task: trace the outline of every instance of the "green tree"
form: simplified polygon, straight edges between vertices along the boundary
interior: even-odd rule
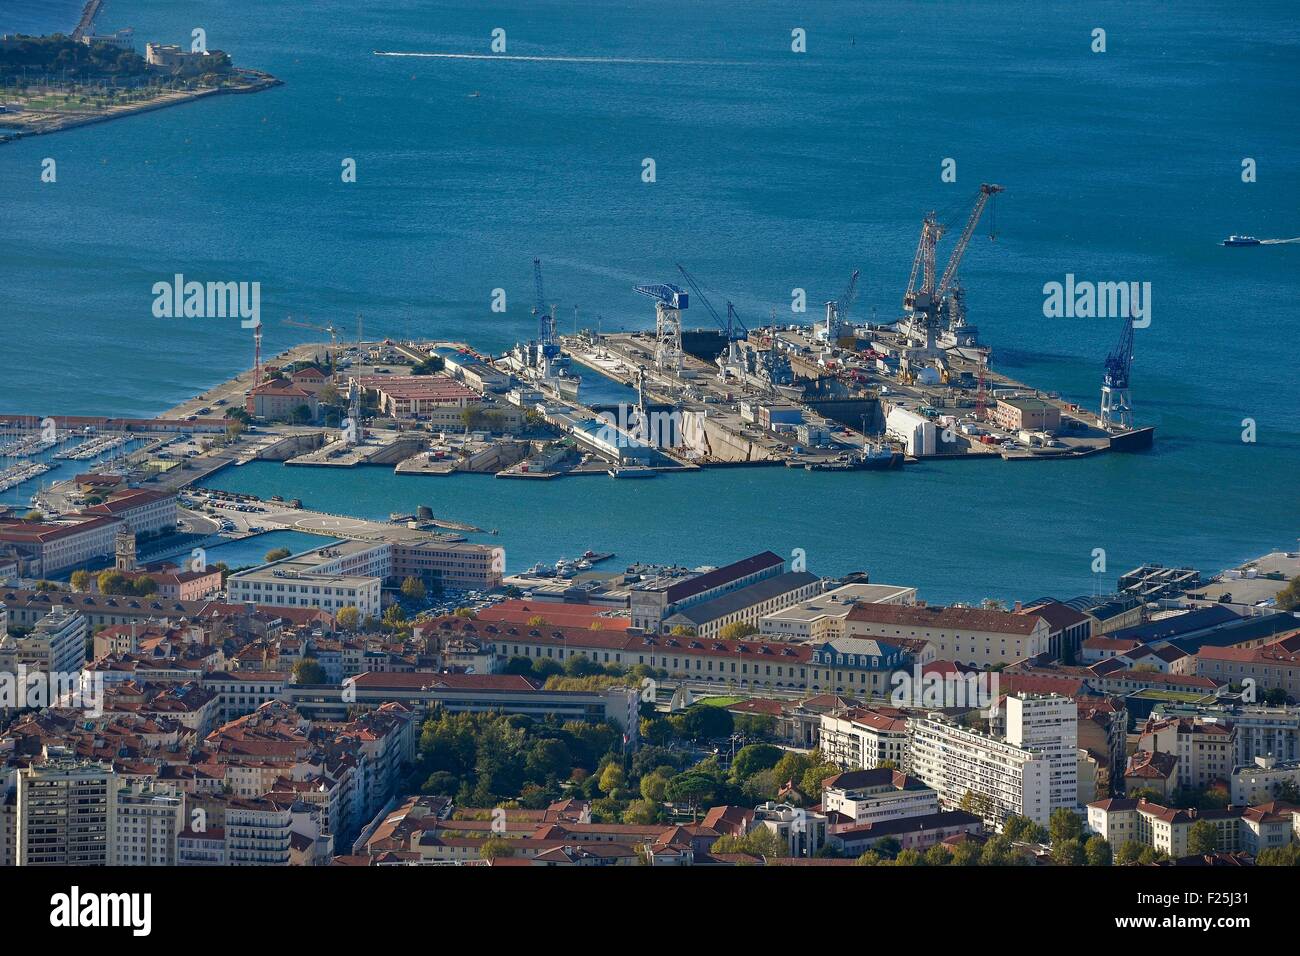
[[[347,606],[342,608],[336,613],[335,618],[337,625],[342,629],[346,631],[355,631],[360,621],[360,614],[358,608],[351,606]]]
[[[1200,855],[1214,853],[1217,847],[1217,829],[1214,824],[1207,820],[1200,820],[1192,825],[1188,833],[1187,848],[1189,855]]]
[[[750,744],[743,747],[737,752],[731,768],[731,774],[734,781],[741,782],[760,771],[774,767],[782,757],[784,752],[778,747],[768,744]]]
[[[658,804],[665,801],[669,779],[656,771],[641,777],[639,786],[640,792],[645,800]]]
[[[323,684],[327,682],[327,676],[325,670],[314,657],[304,657],[294,664],[292,673],[294,684]]]
[[[993,813],[993,805],[990,797],[984,794],[979,794],[967,789],[959,804],[959,808],[963,811],[985,820],[990,819]]]
[[[515,849],[507,839],[493,836],[486,839],[480,847],[480,858],[488,860],[515,856]]]
[[[109,569],[99,573],[96,582],[99,592],[107,595],[120,594],[128,585],[128,580],[122,573]]]
[[[1085,864],[1086,857],[1083,845],[1077,837],[1054,842],[1052,848],[1053,861],[1058,865],[1065,866],[1081,866]]]
[[[1135,840],[1130,839],[1121,844],[1114,856],[1115,865],[1130,865],[1138,862],[1145,848],[1143,844]]]
[[[656,804],[648,800],[632,800],[622,815],[624,824],[649,825],[658,821],[660,814],[660,809]]]
[[[682,736],[692,740],[716,739],[729,736],[733,731],[734,724],[731,713],[724,708],[711,706],[706,704],[697,704],[687,709],[672,719]]]
[[[925,865],[925,860],[917,851],[909,848],[901,851],[895,859],[895,865],[900,866],[916,867]]]
[[[744,853],[769,859],[787,857],[789,853],[788,847],[775,831],[765,826],[758,826],[743,836],[724,836],[715,841],[711,852],[720,853]]]
[[[598,785],[603,792],[611,796],[625,787],[626,783],[626,777],[623,769],[619,764],[612,762],[606,765],[600,776]]]
[[[1289,611],[1300,609],[1300,575],[1298,575],[1280,590],[1275,599],[1276,605],[1280,610]]]
[[[900,842],[895,838],[891,837],[887,837],[878,841],[874,844],[873,849],[884,858],[892,859],[898,855],[902,848]]]
[[[665,795],[670,802],[687,804],[694,811],[700,806],[710,801],[717,788],[717,782],[706,774],[695,771],[689,771],[671,778],[666,786]]]
[[[421,578],[410,576],[403,579],[400,590],[403,596],[410,600],[418,602],[424,601],[426,597],[426,588]]]
[[[283,547],[268,550],[264,556],[265,562],[269,563],[281,560],[291,555],[290,549]]]
[[[759,633],[759,629],[751,624],[743,622],[735,622],[722,627],[719,632],[719,638],[726,640],[740,640]]]
[[[90,590],[92,578],[91,574],[87,571],[79,568],[70,575],[70,586],[74,591],[83,592]]]
[[[1054,844],[1071,840],[1077,840],[1081,838],[1083,831],[1083,825],[1081,817],[1065,807],[1060,807],[1050,813],[1049,822],[1049,831],[1051,842]]]
[[[928,849],[925,855],[925,862],[927,866],[946,866],[952,863],[954,858],[953,851],[949,848],[941,843],[937,843]]]
[[[1048,843],[1049,836],[1046,830],[1025,816],[1012,815],[1004,822],[1002,831],[1012,842]]]
[[[1084,844],[1087,866],[1110,866],[1112,862],[1112,852],[1109,843],[1099,835],[1093,835]]]
[[[556,737],[535,741],[525,760],[525,769],[533,779],[541,781],[556,779],[568,774],[573,766],[573,756],[566,742]]]
[[[837,764],[827,762],[817,764],[808,768],[804,773],[800,781],[800,787],[806,793],[815,798],[820,798],[822,791],[823,782],[826,778],[836,775],[840,770]]]
[[[954,847],[951,864],[957,866],[978,866],[981,859],[982,847],[973,841],[965,841]]]

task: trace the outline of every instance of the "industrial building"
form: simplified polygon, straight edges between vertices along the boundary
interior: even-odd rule
[[[998,399],[993,412],[994,421],[1005,430],[1015,433],[1021,431],[1053,431],[1060,427],[1060,411],[1057,406],[1036,397],[1024,396],[1013,396]]]

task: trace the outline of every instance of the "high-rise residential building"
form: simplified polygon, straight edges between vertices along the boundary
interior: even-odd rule
[[[46,762],[22,769],[18,775],[15,826],[16,848],[15,863],[19,866],[103,866],[112,863],[113,803],[118,780],[109,764],[79,760],[61,754],[49,756]]]
[[[28,635],[21,637],[0,634],[0,672],[17,673],[18,665],[24,665],[28,670],[51,674],[74,675],[80,672],[85,660],[85,645],[88,628],[86,618],[78,612],[56,605],[48,614],[39,620]]]
[[[178,835],[184,826],[184,796],[168,788],[133,782],[119,787],[115,790],[112,816],[113,832],[111,863],[118,866],[177,866]]]
[[[292,805],[262,798],[253,799],[235,798],[228,803],[225,813],[225,844],[227,865],[266,866],[285,866],[289,864],[292,829]]]
[[[1049,791],[1050,809],[1061,807],[1073,809],[1078,805],[1078,739],[1077,728],[1078,710],[1076,702],[1070,697],[1051,695],[1046,696],[1019,694],[1006,697],[1006,741],[1016,746],[1046,755],[1049,761]]]
[[[1009,816],[1020,815],[1046,826],[1053,810],[1062,807],[1075,810],[1078,800],[1077,710],[1072,699],[1052,695],[1040,697],[1020,694],[1009,698],[1005,739],[963,726],[938,712],[909,721],[911,739],[907,765],[908,772],[939,793],[942,806],[958,808],[970,793],[969,805],[993,825],[1000,826]]]

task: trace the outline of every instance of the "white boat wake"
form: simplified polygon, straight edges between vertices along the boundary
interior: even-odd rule
[[[391,51],[374,50],[373,54],[377,56],[467,60],[500,60],[526,62],[542,62],[600,64],[690,65],[697,66],[738,66],[743,64],[733,61],[677,59],[608,57],[553,56],[419,52]]]
[[[1260,241],[1260,245],[1285,244],[1289,244],[1300,243],[1300,237],[1293,237],[1295,238],[1283,239],[1264,239]]]

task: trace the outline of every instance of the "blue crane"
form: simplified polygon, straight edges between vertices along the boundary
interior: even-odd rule
[[[1101,420],[1104,427],[1133,428],[1131,401],[1129,395],[1130,377],[1133,358],[1134,336],[1133,318],[1131,311],[1127,317],[1118,343],[1105,359],[1102,385],[1101,408]]]
[[[558,345],[555,341],[555,324],[553,311],[547,307],[544,296],[541,263],[539,258],[535,258],[533,264],[536,303],[533,312],[538,321],[538,344],[543,354],[550,358],[555,358],[560,350]]]
[[[719,314],[707,297],[703,289],[695,278],[679,263],[677,267],[695,295],[704,305],[706,310],[726,336],[728,343],[745,340],[748,335],[748,330],[737,314],[733,304],[729,299],[726,303],[727,315],[725,321]]]
[[[689,300],[688,293],[677,285],[662,283],[660,284],[647,284],[634,286],[634,291],[638,293],[655,299],[669,308],[680,310],[688,308]]]

